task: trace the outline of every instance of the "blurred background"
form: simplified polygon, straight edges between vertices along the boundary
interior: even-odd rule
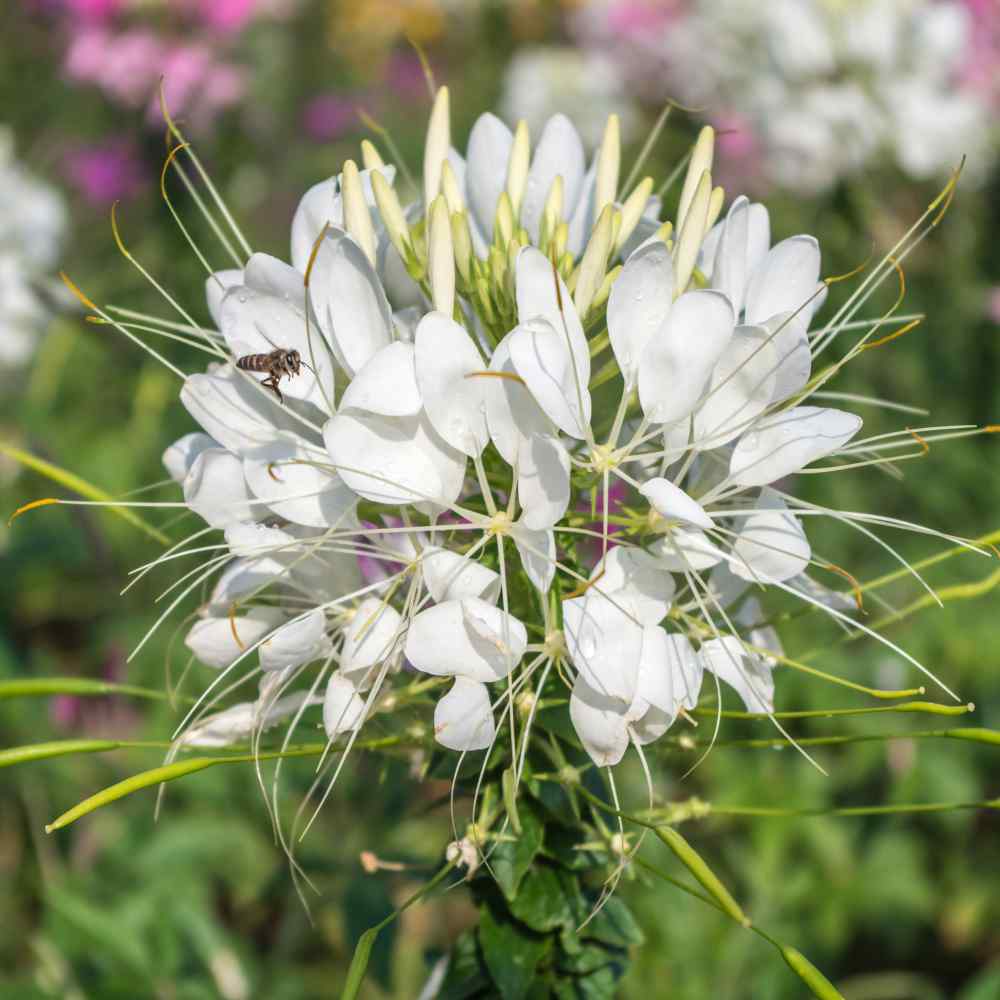
[[[162,449],[191,428],[171,373],[108,328],[88,324],[56,276],[62,268],[95,300],[159,312],[154,292],[116,250],[108,220],[116,200],[123,237],[134,256],[204,320],[203,273],[159,195],[165,140],[157,99],[158,81],[255,248],[286,257],[290,218],[300,194],[357,154],[358,141],[385,128],[412,169],[420,160],[429,89],[414,42],[452,92],[453,130],[459,148],[480,110],[528,120],[535,134],[553,111],[567,111],[593,146],[610,111],[620,112],[630,162],[668,99],[678,104],[646,170],[664,178],[705,120],[719,128],[719,170],[727,192],[767,199],[775,238],[809,231],[821,240],[826,274],[842,273],[893,244],[967,156],[956,199],[943,223],[908,261],[906,311],[928,315],[919,329],[853,363],[835,388],[929,408],[931,418],[864,410],[868,428],[1000,422],[1000,122],[1000,4],[995,0],[510,0],[4,0],[0,23],[0,514],[55,489],[9,456],[13,446],[70,470],[117,496],[163,478]],[[172,785],[157,825],[150,793],[133,796],[50,838],[43,825],[85,795],[160,761],[161,750],[128,750],[0,770],[0,998],[306,999],[336,994],[358,935],[410,892],[449,838],[448,816],[432,806],[446,784],[411,780],[414,763],[358,757],[307,839],[302,862],[321,890],[308,923],[251,772],[220,767]],[[1000,814],[972,811],[945,815],[707,822],[687,829],[759,922],[810,956],[852,1000],[989,1000],[1000,997]],[[73,675],[161,687],[185,667],[181,614],[126,668],[125,655],[160,613],[153,600],[174,577],[154,574],[120,597],[129,569],[157,555],[158,545],[121,520],[93,509],[44,509],[0,529],[0,678]],[[817,751],[828,779],[791,751],[720,749],[683,784],[684,763],[662,758],[658,782],[662,795],[755,805],[829,805],[976,800],[1000,796],[998,757],[982,744],[906,739],[927,720],[891,715],[892,724],[822,720],[795,726],[797,735],[894,730],[899,738]],[[648,935],[621,993],[625,998],[799,998],[802,989],[765,944],[684,895],[631,879],[621,888]],[[997,445],[986,436],[937,445],[899,481],[874,470],[809,479],[808,497],[849,510],[875,510],[974,538],[1000,528]],[[975,584],[980,596],[909,618],[890,634],[977,708],[971,724],[1000,729],[999,617],[989,562],[963,555],[929,572],[934,585]],[[177,719],[165,703],[67,697],[0,702],[2,746],[77,736],[164,740]],[[456,894],[411,912],[380,940],[365,996],[410,1000],[473,911]],[[868,685],[913,687],[921,681],[875,643],[818,642],[807,617],[783,632],[787,653]],[[856,532],[815,524],[810,535],[860,580],[894,569],[886,553]],[[786,672],[777,679],[779,708],[859,705],[849,694]],[[365,874],[362,850],[415,866],[411,872]],[[943,548],[925,537],[890,538],[913,561]],[[309,779],[309,767],[288,769],[286,806],[292,809]],[[170,342],[163,353],[189,371],[203,362]],[[885,596],[900,607],[919,596],[905,584]],[[176,202],[206,245],[189,201]],[[893,303],[894,286],[871,309],[872,316]],[[189,690],[203,685],[205,668],[194,666]]]

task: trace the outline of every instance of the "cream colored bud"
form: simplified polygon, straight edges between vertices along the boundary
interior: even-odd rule
[[[567,222],[561,222],[556,229],[551,248],[556,259],[560,260],[566,255],[568,242],[569,228]]]
[[[521,204],[526,185],[530,163],[530,136],[527,123],[522,119],[517,125],[515,132],[507,167],[506,188],[511,204],[513,216],[515,220],[519,218]]]
[[[402,258],[406,260],[410,239],[409,227],[395,190],[381,172],[376,170],[371,175],[372,188],[377,208],[392,243]]]
[[[606,205],[614,203],[617,195],[621,155],[619,117],[613,113],[608,118],[598,155],[594,199],[595,213],[599,214]]]
[[[506,254],[495,244],[490,247],[488,259],[489,269],[489,275],[494,289],[501,289],[505,286],[507,265]]]
[[[718,186],[713,189],[709,203],[708,214],[706,222],[706,232],[714,226],[721,214],[723,206],[725,193],[721,186]]]
[[[440,196],[431,203],[428,230],[428,272],[432,301],[435,309],[450,317],[454,312],[455,290],[455,262],[451,231],[451,222],[444,196]]]
[[[372,142],[366,139],[361,142],[362,161],[365,169],[371,170],[375,170],[385,166],[384,162],[377,149]]]
[[[450,148],[450,112],[448,88],[443,86],[437,90],[429,121],[425,145],[423,170],[424,192],[424,204],[429,207],[440,191],[442,166],[448,156]]]
[[[668,247],[672,245],[673,228],[673,222],[667,221],[660,226],[655,235],[657,239],[668,245]]]
[[[611,288],[622,269],[622,265],[617,265],[606,275],[591,304],[591,309],[597,309],[603,306],[607,301],[609,297]]]
[[[678,233],[683,227],[684,223],[702,176],[706,170],[710,171],[713,163],[715,133],[711,126],[703,127],[693,148],[679,202],[676,223]]]
[[[710,174],[706,169],[703,173],[682,226],[678,234],[676,248],[673,259],[674,273],[674,298],[678,297],[686,288],[691,278],[705,232],[712,187]]]
[[[376,266],[376,238],[369,210],[365,198],[357,166],[353,160],[347,160],[343,166],[341,186],[345,227],[347,231],[364,252],[372,266]]]
[[[579,266],[575,286],[574,301],[581,319],[588,312],[596,292],[604,279],[608,257],[612,246],[614,206],[608,204],[602,211],[593,230]]]
[[[510,198],[506,191],[501,194],[498,202],[493,231],[494,241],[501,247],[505,247],[512,237],[514,229],[514,216]]]
[[[615,243],[614,250],[617,254],[632,235],[641,218],[652,193],[654,183],[652,178],[648,177],[641,181],[624,203],[621,210],[621,222]]]
[[[563,212],[564,184],[562,175],[556,175],[551,185],[543,207],[540,225],[540,244],[543,249],[547,248],[548,244],[553,238],[557,228],[562,221]]]
[[[468,284],[470,280],[473,252],[470,232],[466,212],[456,212],[451,215],[451,227],[453,247],[456,267],[464,282]]]
[[[445,160],[442,166],[441,179],[441,192],[445,197],[450,213],[462,212],[465,206],[451,163]]]

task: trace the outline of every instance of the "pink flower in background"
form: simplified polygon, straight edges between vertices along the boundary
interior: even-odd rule
[[[619,0],[609,7],[606,14],[608,27],[616,34],[634,41],[641,41],[648,33],[661,30],[674,18],[679,15],[679,5],[668,0]]]
[[[418,57],[414,53],[407,51],[396,51],[389,56],[385,71],[385,84],[394,95],[408,101],[421,100],[427,96],[427,84],[423,68]]]
[[[1000,285],[991,287],[987,292],[986,314],[992,322],[1000,325]]]
[[[303,113],[303,126],[309,137],[317,141],[329,141],[338,137],[351,129],[357,122],[357,105],[355,100],[333,94],[326,94],[315,97],[306,104]]]
[[[119,200],[125,200],[134,196],[143,186],[144,170],[136,149],[127,140],[113,139],[108,141],[79,147],[68,154],[64,166],[64,173],[69,181],[89,203],[95,206],[103,206]]]

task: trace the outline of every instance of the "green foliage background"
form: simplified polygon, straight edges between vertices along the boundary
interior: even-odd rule
[[[131,751],[42,762],[0,772],[0,997],[306,999],[336,995],[358,936],[406,897],[436,868],[449,832],[443,780],[415,781],[411,761],[358,756],[303,847],[302,862],[320,890],[309,919],[297,900],[251,769],[217,768],[170,786],[160,821],[153,823],[151,792],[129,798],[49,837],[43,825],[84,796],[161,759],[159,750]],[[852,1000],[989,1000],[1000,995],[1000,812],[973,811],[922,817],[710,819],[683,828],[757,921],[810,956]],[[170,577],[152,577],[119,598],[129,569],[156,555],[157,545],[115,517],[83,508],[36,510],[1,532],[0,678],[65,675],[99,678],[138,640],[159,613],[153,601]],[[114,333],[69,314],[54,321],[30,370],[7,378],[0,406],[1,438],[62,465],[117,495],[162,478],[161,451],[192,425],[177,400],[177,380]],[[836,386],[931,408],[933,423],[989,423],[1000,419],[998,327],[987,317],[986,296],[999,273],[997,177],[989,187],[960,191],[946,221],[909,262],[907,310],[929,315],[918,331],[860,358]],[[1000,796],[996,747],[960,742],[906,740],[907,729],[927,728],[919,716],[816,721],[795,726],[798,736],[894,730],[898,740],[817,749],[826,778],[793,751],[719,748],[683,783],[692,755],[675,747],[658,754],[658,795],[733,804],[809,806],[975,800]],[[197,144],[256,248],[285,256],[289,218],[300,193],[355,153],[361,129],[332,144],[315,144],[300,131],[302,100],[319,91],[367,87],[364,72],[329,42],[331,11],[315,3],[287,24],[253,29],[244,44],[255,75],[249,100]],[[151,183],[121,211],[122,233],[136,257],[201,315],[203,276],[157,194],[163,139],[87,90],[71,89],[60,77],[55,39],[27,5],[7,3],[0,18],[4,46],[0,90],[23,157],[57,183],[63,143],[115,131],[140,137]],[[799,998],[802,987],[766,945],[705,906],[638,873],[620,888],[647,937],[620,994],[627,998]],[[1000,527],[996,445],[982,438],[937,446],[898,483],[870,469],[809,481],[811,496],[847,509],[875,510],[974,537]],[[812,201],[770,198],[775,234],[816,233],[828,274],[850,270],[875,246],[883,250],[935,194],[885,170]],[[463,137],[478,111],[494,105],[504,64],[514,45],[558,35],[558,11],[531,4],[533,15],[491,4],[445,23],[428,50],[437,74],[452,85],[456,132]],[[988,594],[908,619],[891,635],[977,707],[971,724],[1000,729],[997,597]],[[475,912],[461,889],[410,910],[378,940],[364,997],[415,998],[430,966],[469,924]],[[177,718],[163,702],[87,700],[71,729],[61,729],[46,700],[0,702],[3,746],[73,735],[165,739]],[[159,309],[151,291],[115,250],[105,216],[76,200],[64,267],[95,300]],[[844,644],[806,615],[785,633],[788,653],[858,682],[890,687],[921,683],[874,643]],[[894,568],[883,551],[843,528],[812,524],[814,544],[863,580]],[[779,708],[862,705],[861,697],[784,670],[778,677]],[[172,625],[128,667],[121,680],[162,688]],[[410,164],[419,162],[424,112],[390,107],[382,117]],[[40,476],[7,471],[0,489],[0,512],[54,491]],[[937,585],[985,579],[996,563],[963,555],[932,572]],[[677,116],[656,154],[662,176],[693,135],[697,123]],[[283,807],[294,810],[310,778],[309,762],[287,770]],[[404,871],[366,875],[357,859],[363,850],[408,865]],[[912,560],[938,551],[929,540],[906,537],[891,540]],[[623,797],[639,809],[645,802],[640,775],[625,769]],[[770,735],[765,724],[732,722],[724,736]],[[168,345],[167,355],[191,371],[202,362]],[[670,870],[668,852],[650,844],[643,856]],[[904,584],[890,596],[901,605],[918,595]],[[879,413],[864,413],[870,427],[891,426]],[[206,680],[195,666],[189,690]]]

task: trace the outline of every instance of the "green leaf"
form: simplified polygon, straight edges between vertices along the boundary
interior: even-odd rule
[[[844,1000],[843,996],[823,974],[803,955],[793,947],[781,945],[779,950],[787,964],[800,978],[818,1000]]]
[[[645,937],[635,918],[624,901],[617,895],[609,898],[598,913],[582,930],[581,937],[600,941],[606,944],[623,948],[633,945],[640,945],[644,943]]]
[[[469,1000],[469,998],[482,996],[482,991],[490,987],[489,976],[476,935],[473,931],[467,931],[459,936],[450,954],[447,973],[435,1000]]]
[[[345,914],[347,931],[351,943],[356,946],[366,929],[392,915],[394,906],[387,892],[384,880],[361,874],[349,883],[344,894],[343,910]],[[395,941],[395,923],[385,926],[385,930],[373,943],[369,960],[374,978],[386,991],[390,989],[392,953]]]
[[[506,914],[495,915],[494,909],[488,906],[482,908],[478,934],[485,962],[496,988],[503,1000],[524,1000],[535,977],[537,966],[551,945],[551,938],[540,935],[509,919],[504,919]]]
[[[522,831],[519,836],[508,833],[509,839],[503,839],[498,842],[490,858],[490,865],[495,875],[496,880],[507,899],[512,901],[516,896],[521,883],[543,843],[544,835],[543,826],[534,809],[527,803],[522,803],[520,814]]]
[[[79,476],[54,464],[6,443],[0,442],[0,452],[30,469],[52,480],[91,501],[107,504],[110,511],[164,545],[169,545],[170,541],[163,533],[136,514],[132,508],[113,505],[114,496],[88,482]],[[12,518],[32,507],[60,503],[55,498],[24,505],[16,511]]]
[[[555,996],[558,1000],[613,1000],[617,995],[617,987],[625,971],[624,966],[617,963],[606,963],[588,975],[561,983],[556,987]]]
[[[553,867],[538,864],[524,881],[518,893],[510,902],[510,910],[517,919],[536,931],[544,932],[553,930],[560,926],[570,926],[573,922],[573,912],[565,891],[564,881]]]
[[[0,750],[0,768],[37,760],[72,754],[102,752],[119,748],[122,744],[113,740],[63,740],[16,747]]]
[[[46,697],[58,695],[100,696],[117,694],[159,700],[167,700],[166,692],[132,685],[74,677],[48,677],[46,678],[28,678],[0,681],[0,700],[18,697]],[[192,698],[180,697],[180,701],[191,702]]]

